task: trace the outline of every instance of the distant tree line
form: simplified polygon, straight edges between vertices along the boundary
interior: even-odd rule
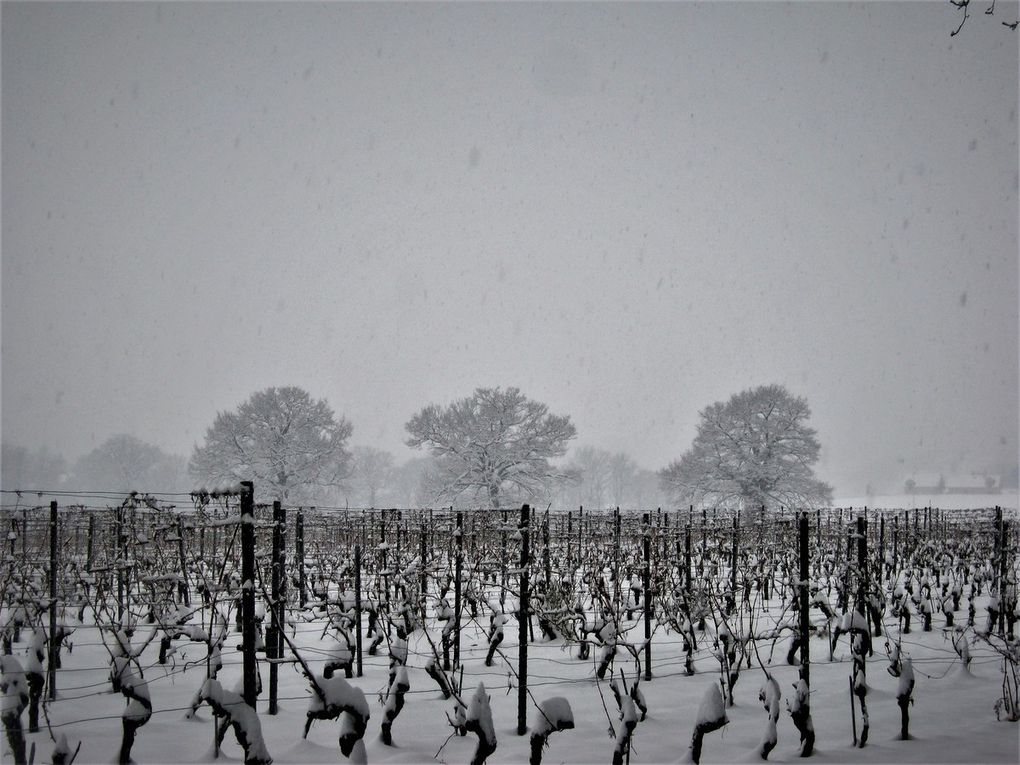
[[[256,392],[232,410],[218,413],[189,458],[163,452],[160,448],[129,435],[115,435],[72,464],[44,449],[35,451],[3,444],[2,481],[4,489],[68,489],[82,491],[151,491],[182,492],[246,480],[255,481],[258,500],[322,506],[399,507],[454,505],[461,507],[506,507],[528,502],[566,507],[762,506],[817,506],[832,503],[832,489],[813,475],[821,446],[807,422],[811,414],[806,401],[776,384],[747,390],[702,409],[697,434],[688,451],[657,472],[639,467],[628,454],[588,445],[572,446],[577,434],[569,415],[551,412],[546,404],[528,398],[517,388],[477,388],[469,395],[445,405],[428,404],[406,421],[407,444],[424,453],[400,464],[392,453],[367,445],[352,445],[353,425],[327,403],[298,387],[274,387]]]

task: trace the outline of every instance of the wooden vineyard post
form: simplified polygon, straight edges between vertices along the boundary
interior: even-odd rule
[[[124,598],[123,602],[125,611],[130,619],[131,577],[133,568],[127,564],[133,558],[129,553],[129,537],[126,522],[127,517],[122,509],[122,520],[119,535],[119,554],[121,565],[119,569],[122,575]],[[133,543],[133,536],[131,539]]]
[[[661,556],[664,564],[668,560],[669,518],[668,512],[662,515],[661,508],[658,508],[658,512],[661,516],[661,522],[662,548]]]
[[[681,562],[683,557],[681,537],[680,534],[680,523],[678,515],[676,529],[674,564],[680,578],[679,582],[683,587],[687,587],[687,580],[688,576]]]
[[[278,499],[273,504],[273,540],[271,594],[272,600],[271,607],[272,611],[270,639],[268,648],[271,652],[270,658],[277,661],[271,661],[269,669],[269,714],[273,715],[277,713],[278,680],[278,660],[282,658],[284,611],[286,579],[286,551],[284,535],[286,524],[286,513]]]
[[[566,534],[566,560],[568,569],[572,568],[571,543],[572,545],[572,523],[573,519],[572,515],[572,511],[568,510],[566,520],[567,527]]]
[[[178,551],[178,555],[181,568],[182,582],[180,590],[185,607],[190,607],[190,587],[185,550],[184,533],[184,524],[183,517],[178,516],[177,521]]]
[[[401,553],[402,547],[402,536],[403,514],[402,510],[396,509],[396,529],[395,534],[396,538],[395,545],[394,569],[399,572],[400,568]]]
[[[95,513],[90,511],[88,528],[87,543],[86,571],[91,572],[93,563],[95,532]],[[13,555],[13,548],[12,550],[12,557]]]
[[[643,549],[644,559],[643,578],[644,634],[645,639],[644,656],[645,660],[644,677],[645,681],[651,681],[651,638],[652,598],[650,578],[651,527],[649,513],[645,512],[643,518]]]
[[[303,513],[300,507],[296,510],[295,525],[295,563],[297,567],[298,587],[298,603],[300,608],[304,608],[306,601],[305,556]]]
[[[577,542],[577,555],[579,563],[583,558],[584,554],[583,539],[583,505],[579,505],[577,527],[578,525]]]
[[[840,585],[837,603],[837,607],[839,611],[846,611],[850,605],[849,580],[849,567],[853,550],[853,541],[854,533],[849,523],[845,528],[846,540],[844,561],[846,565],[843,569],[843,574]],[[842,518],[842,509],[840,509],[840,516],[839,529],[844,529]],[[830,649],[830,660],[832,658]],[[837,541],[837,545],[841,544]]]
[[[860,587],[858,597],[862,600],[861,607],[863,611],[863,600],[869,587],[869,574],[867,562],[867,521],[865,515],[859,515],[856,520],[857,544],[857,558],[858,565],[862,579],[862,587]]]
[[[56,633],[58,553],[58,501],[51,501],[50,506],[49,534],[50,550],[49,603],[48,668],[49,700],[56,700],[56,664],[59,647],[55,639]]]
[[[542,528],[543,556],[544,587],[547,594],[550,588],[552,575],[551,574],[550,543],[549,515],[547,510],[544,516]]]
[[[687,596],[686,603],[690,605],[692,592],[692,565],[691,542],[691,526],[689,522],[685,527],[684,556],[684,590]]]
[[[525,735],[527,728],[526,722],[527,698],[528,624],[530,620],[528,591],[529,585],[528,567],[529,559],[529,537],[530,505],[524,504],[521,509],[520,524],[521,547],[519,583],[520,590],[518,618],[519,626],[518,639],[519,643],[518,654],[518,676],[517,735]]]
[[[463,516],[462,511],[457,511],[456,515],[455,546],[454,598],[453,661],[454,671],[460,666],[461,618],[462,602],[463,543]]]
[[[880,512],[879,520],[880,528],[879,539],[878,562],[877,570],[880,584],[884,577],[885,538],[885,517],[884,512]]]
[[[800,648],[801,668],[801,678],[810,685],[809,614],[809,560],[807,511],[801,513],[799,528],[799,627],[801,642]]]
[[[1014,633],[1014,620],[1011,614],[1007,620],[1007,611],[1012,612],[1016,606],[1015,595],[1007,600],[1005,590],[1003,589],[1000,599],[999,630],[1000,635],[1004,635],[1008,625],[1008,637],[1012,640]],[[1000,554],[1000,578],[1003,583],[1003,588],[1007,586],[1009,566],[1009,560],[1008,556],[1010,547],[1009,540],[1009,522],[1005,517],[1002,522],[1002,534],[1003,544]]]
[[[899,546],[899,516],[897,514],[893,516],[893,560],[892,571],[890,572],[890,576],[895,575],[895,568],[898,564]]]
[[[1001,507],[996,505],[997,533],[996,592],[999,598],[999,610],[997,618],[997,630],[1000,637],[1005,635],[1005,628],[1007,606],[1006,589],[1008,569],[1007,565],[1008,553],[1008,522],[1005,518]]]
[[[355,612],[356,665],[356,677],[362,677],[363,671],[363,660],[361,619],[362,609],[362,595],[361,568],[362,548],[360,543],[355,545],[354,564]]]
[[[733,521],[733,535],[731,555],[730,578],[730,583],[731,595],[728,600],[727,609],[727,615],[731,614],[736,608],[737,594],[738,564],[739,546],[740,512],[738,509]]]
[[[253,483],[249,481],[242,481],[240,497],[241,505],[241,610],[242,626],[243,696],[245,703],[255,709],[257,696],[255,605],[255,528]]]
[[[614,612],[618,614],[620,609],[621,603],[622,588],[620,580],[621,531],[621,516],[619,506],[614,511],[613,565],[613,577],[614,581],[613,596],[613,600]]]
[[[699,560],[699,564],[698,568],[699,578],[703,577],[705,563],[707,556],[707,538],[708,532],[707,509],[703,507],[702,512],[702,524],[701,547],[701,554]],[[691,508],[693,512],[693,506]]]
[[[813,750],[814,738],[813,724],[810,715],[810,655],[809,640],[810,636],[809,623],[809,574],[808,518],[807,511],[802,511],[799,520],[799,623],[801,643],[800,648],[800,679],[803,684],[803,689],[798,688],[797,700],[799,704],[794,721],[801,735],[801,757],[810,756]]]
[[[994,526],[995,532],[995,538],[993,556],[993,580],[992,585],[995,592],[999,594],[1001,607],[1001,582],[1000,578],[1001,568],[1001,552],[1003,544],[1002,529],[1002,508],[996,505]]]
[[[123,507],[117,507],[115,514],[115,536],[114,540],[115,548],[114,557],[116,562],[118,597],[118,619],[122,625],[125,611],[125,594],[124,567],[127,557],[124,551],[126,544],[126,538],[123,531]]]
[[[507,589],[507,542],[506,529],[508,522],[508,510],[501,510],[502,520],[500,535],[500,552],[501,574],[501,584],[499,598],[501,608],[505,605],[505,601]]]
[[[852,696],[856,695],[860,703],[862,722],[859,745],[863,749],[868,739],[870,718],[866,700],[866,662],[864,644],[860,643],[860,654],[854,649],[853,665],[854,669],[850,679]],[[855,608],[863,615],[868,613],[866,601],[869,589],[869,575],[867,557],[867,522],[866,512],[856,518],[857,543],[857,562],[861,581],[859,582]],[[855,723],[854,740],[858,743]],[[852,637],[852,646],[858,645]],[[850,705],[853,711],[853,698]],[[867,618],[865,624],[868,625]]]
[[[387,559],[388,545],[386,539],[386,511],[384,509],[380,511],[379,532],[379,550],[381,554],[380,567],[381,565],[383,603],[382,608],[388,613],[390,610],[389,583],[388,564]],[[385,633],[389,634],[389,629],[387,628]]]
[[[422,625],[424,625],[427,614],[427,590],[428,586],[427,569],[428,548],[427,545],[427,528],[423,517],[421,523],[420,546],[420,580],[419,584],[420,592],[420,606]]]

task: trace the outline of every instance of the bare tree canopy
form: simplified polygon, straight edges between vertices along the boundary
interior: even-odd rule
[[[405,425],[411,437],[406,442],[411,447],[427,446],[436,459],[440,496],[452,499],[465,495],[484,498],[493,507],[499,507],[500,497],[509,494],[529,496],[539,492],[554,475],[548,460],[565,454],[568,441],[575,437],[576,431],[569,417],[550,414],[546,405],[526,398],[516,387],[497,389],[478,388],[470,397],[459,400],[444,408],[433,405],[424,408]]]
[[[63,480],[66,469],[64,458],[58,454],[52,453],[45,447],[32,451],[22,446],[8,443],[3,443],[0,449],[0,484],[6,490],[40,489],[57,488]]]
[[[782,385],[769,385],[743,391],[725,402],[717,402],[701,411],[697,434],[690,450],[659,472],[663,488],[682,503],[743,508],[788,506],[797,507],[831,504],[833,488],[815,478],[813,466],[818,460],[820,446],[814,430],[806,425],[811,412],[805,399],[791,395]]]
[[[602,508],[606,506],[609,480],[608,475],[608,467],[611,457],[609,451],[588,445],[573,450],[571,460],[566,464],[565,472],[575,490],[574,503],[591,508]]]
[[[395,458],[390,452],[369,446],[354,446],[353,453],[351,479],[357,503],[373,508],[377,506],[380,493],[389,487],[393,480],[396,467]]]
[[[127,434],[119,434],[111,437],[90,452],[78,459],[73,468],[70,482],[75,489],[99,491],[126,491],[136,490],[158,492],[188,491],[186,461],[182,456],[165,453],[158,447]]]
[[[631,457],[623,452],[612,453],[604,449],[586,445],[575,450],[566,466],[565,472],[573,488],[571,502],[587,507],[602,508],[610,505],[621,506],[632,506],[638,494],[636,490],[638,467]]]
[[[338,418],[325,400],[313,400],[307,392],[297,387],[273,387],[253,394],[233,412],[220,412],[206,433],[204,446],[195,448],[189,464],[189,472],[197,482],[209,484],[231,483],[241,480],[254,480],[257,498],[288,500],[315,498],[317,489],[338,486],[347,475],[350,454],[345,448],[353,427],[342,416]]]

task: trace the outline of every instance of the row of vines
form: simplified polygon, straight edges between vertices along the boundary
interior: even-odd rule
[[[841,640],[850,649],[849,691],[855,746],[867,746],[870,721],[867,672],[877,652],[900,683],[895,697],[906,739],[916,670],[905,646],[912,631],[943,630],[963,667],[978,649],[1001,667],[1002,691],[995,714],[1020,720],[1016,522],[1003,510],[848,510],[727,512],[689,509],[644,512],[572,510],[349,510],[255,505],[250,483],[223,491],[176,497],[133,494],[117,502],[68,505],[5,494],[0,526],[5,532],[0,571],[0,670],[6,749],[17,764],[31,761],[24,732],[50,731],[53,763],[72,763],[77,747],[49,719],[48,708],[112,691],[123,696],[119,761],[129,763],[136,737],[155,713],[171,712],[193,717],[205,706],[215,721],[211,736],[217,751],[231,732],[251,765],[272,762],[261,719],[278,711],[281,671],[300,672],[307,686],[304,736],[316,722],[332,721],[342,755],[364,762],[366,733],[377,723],[381,742],[391,745],[400,714],[418,693],[442,694],[451,736],[476,735],[473,763],[483,763],[498,746],[486,685],[464,688],[477,669],[496,667],[517,696],[517,734],[530,736],[531,762],[539,763],[553,733],[574,728],[574,713],[566,696],[538,697],[553,681],[529,663],[528,648],[554,641],[565,647],[567,661],[589,664],[609,722],[614,764],[627,762],[649,708],[643,688],[710,671],[719,677],[706,691],[690,732],[688,757],[698,763],[707,735],[724,726],[740,676],[753,668],[764,677],[759,696],[765,711],[759,755],[766,759],[775,744],[784,694],[770,669],[778,659],[798,668],[798,679],[784,704],[800,735],[800,755],[811,755],[815,738],[810,704],[812,659],[831,659]],[[102,646],[104,681],[83,685],[61,664],[75,646]],[[182,676],[199,672],[188,707],[162,708],[151,677]],[[372,662],[385,662],[386,684],[377,693],[379,723],[360,680]],[[408,669],[422,669],[432,687],[411,690]]]

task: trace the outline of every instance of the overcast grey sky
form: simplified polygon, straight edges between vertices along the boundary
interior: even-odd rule
[[[998,3],[994,19],[975,12],[955,39],[958,14],[948,3],[478,4],[4,4],[2,14],[2,438],[31,447],[46,445],[73,459],[118,431],[187,455],[216,415],[266,386],[294,384],[326,399],[354,424],[354,440],[408,456],[403,425],[419,407],[468,395],[476,386],[515,385],[576,422],[579,443],[629,451],[644,467],[659,468],[689,448],[700,408],[749,386],[779,381],[808,399],[824,451],[819,473],[846,493],[922,470],[966,471],[1016,464],[1018,425],[1018,36],[999,23],[1016,19],[1017,4]]]

